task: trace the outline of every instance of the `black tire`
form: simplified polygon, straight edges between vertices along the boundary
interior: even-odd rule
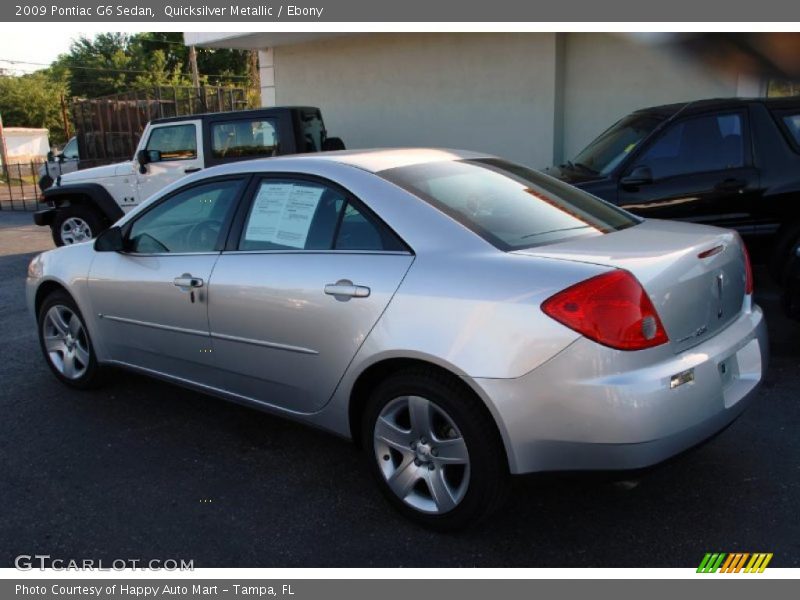
[[[97,363],[96,354],[83,317],[78,307],[71,297],[65,291],[55,291],[47,296],[41,305],[37,318],[37,328],[40,347],[44,358],[48,366],[59,381],[71,387],[79,389],[92,389],[100,386],[105,382],[106,368]],[[69,377],[62,373],[54,363],[47,348],[45,338],[48,327],[46,320],[51,309],[58,309],[59,307],[67,309],[78,319],[82,328],[82,335],[75,336],[78,344],[88,351],[88,359],[85,365],[76,362],[84,367],[81,374],[76,377]]]
[[[101,214],[90,206],[77,204],[65,207],[58,208],[51,227],[53,240],[56,246],[62,246],[73,242],[62,239],[62,228],[65,223],[71,219],[79,219],[89,227],[89,239],[94,238],[106,228],[105,220]]]
[[[508,463],[501,437],[494,421],[486,407],[464,383],[456,377],[425,367],[398,372],[385,379],[372,390],[364,412],[362,424],[362,445],[371,469],[382,492],[393,506],[408,518],[426,527],[441,531],[453,531],[481,521],[501,507],[508,497],[510,478]],[[378,460],[388,460],[385,455],[381,458],[377,457],[374,433],[377,420],[388,404],[405,396],[420,396],[445,412],[454,423],[466,445],[469,456],[469,477],[463,497],[454,508],[438,513],[425,512],[410,505],[391,490]]]
[[[788,270],[800,242],[800,223],[795,223],[784,228],[778,235],[771,251],[768,264],[768,269],[771,277],[778,283],[783,285],[788,274]]]

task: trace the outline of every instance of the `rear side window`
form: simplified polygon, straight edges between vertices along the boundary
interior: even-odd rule
[[[240,120],[217,123],[212,123],[211,128],[212,154],[213,158],[269,157],[277,154],[279,140],[275,123],[272,119],[260,119],[256,120]]]
[[[326,132],[320,112],[313,110],[300,110],[298,116],[302,139],[304,144],[299,151],[304,152],[314,152],[323,150],[323,145],[326,138]]]
[[[284,179],[269,179],[262,181],[252,202],[239,244],[239,250],[331,250],[354,251],[402,251],[406,248],[389,229],[375,217],[349,199],[346,194],[337,188],[313,181]]]
[[[550,243],[581,235],[611,232],[632,226],[640,222],[636,217],[576,188],[536,171],[499,159],[481,159],[460,161],[445,161],[408,166],[382,171],[379,175],[418,196],[502,250],[509,251]]]

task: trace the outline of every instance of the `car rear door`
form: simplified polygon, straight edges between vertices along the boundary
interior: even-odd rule
[[[327,403],[347,367],[385,309],[413,261],[413,255],[391,230],[345,190],[327,181],[293,175],[265,177],[252,183],[250,203],[242,203],[227,247],[218,260],[210,284],[209,325],[214,347],[214,360],[220,379],[215,385],[249,399],[296,412],[312,412]]]
[[[237,202],[245,185],[245,177],[209,180],[183,188],[156,203],[125,225],[126,252],[98,252],[91,267],[89,287],[93,311],[98,315],[99,337],[114,361],[196,382],[207,383],[213,348],[208,329],[208,283],[217,260]]]
[[[620,206],[644,217],[683,220],[737,229],[744,234],[750,233],[754,218],[755,206],[760,196],[758,170],[753,166],[747,112],[743,109],[687,116],[671,124],[628,163],[621,177],[618,197]],[[640,180],[641,168],[652,173],[652,180]]]

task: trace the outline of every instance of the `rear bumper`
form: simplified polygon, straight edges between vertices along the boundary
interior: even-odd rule
[[[663,461],[709,438],[735,420],[752,401],[767,366],[768,352],[766,325],[760,308],[754,306],[719,334],[697,346],[678,354],[671,354],[669,348],[658,348],[637,352],[616,351],[582,338],[530,373],[517,379],[475,379],[499,424],[508,453],[511,471],[517,473],[563,470],[609,470],[642,468]],[[670,387],[674,376],[691,370],[693,381]]]
[[[47,226],[51,225],[54,219],[56,210],[54,209],[47,209],[45,210],[38,211],[33,214],[33,219],[35,224],[41,226]]]

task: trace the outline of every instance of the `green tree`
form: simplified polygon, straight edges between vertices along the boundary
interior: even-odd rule
[[[101,33],[92,38],[81,37],[73,42],[69,51],[58,58],[51,68],[56,71],[68,73],[67,77],[71,95],[79,97],[95,97],[158,85],[191,85],[188,47],[184,46],[182,34],[178,32],[147,32],[129,35],[122,33]],[[198,49],[198,67],[202,82],[217,85],[248,86],[248,76],[248,52],[239,50],[219,49]]]
[[[54,144],[64,143],[66,136],[62,119],[60,99],[67,91],[66,81],[47,71],[39,71],[21,76],[0,76],[0,114],[2,114],[4,125],[8,127],[32,127],[49,129],[50,142]]]

